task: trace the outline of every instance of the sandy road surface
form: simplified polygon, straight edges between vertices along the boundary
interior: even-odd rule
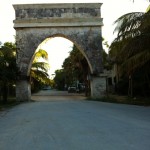
[[[85,100],[86,98],[84,93],[79,94],[77,93],[69,93],[66,91],[49,90],[48,90],[43,90],[39,92],[32,95],[32,100],[39,101],[49,101],[64,100]]]

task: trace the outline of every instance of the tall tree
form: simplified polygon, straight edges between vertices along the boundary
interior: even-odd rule
[[[70,53],[69,57],[65,59],[65,60],[62,67],[63,67],[63,68],[66,73],[67,79],[69,79],[70,83],[67,84],[73,84],[73,82],[78,80],[80,82],[86,82],[88,73],[89,73],[89,67],[86,59],[76,46],[74,44],[73,49]]]
[[[15,84],[16,76],[16,69],[17,71],[16,64],[16,46],[15,44],[10,42],[6,42],[5,44],[0,47],[0,71],[1,69],[0,74],[0,82],[1,90],[4,104],[5,103],[7,102],[8,89],[8,86]]]
[[[122,16],[115,21],[115,24],[117,24],[115,31],[119,32],[117,37],[112,44],[110,48],[110,56],[114,56],[115,60],[120,66],[120,71],[121,75],[127,75],[129,78],[129,94],[132,95],[132,78],[134,73],[141,68],[145,67],[145,80],[147,77],[147,81],[149,81],[149,71],[150,69],[148,69],[150,64],[150,47],[149,43],[150,39],[150,13],[149,9],[146,13],[138,12],[126,14]],[[149,85],[150,87],[150,82]]]
[[[89,72],[89,67],[87,61],[83,55],[75,45],[74,44],[73,48],[72,52],[71,50],[69,56],[65,59],[63,63],[62,68],[61,70],[56,70],[55,75],[56,73],[54,80],[58,89],[62,90],[67,86],[76,85],[78,81],[79,82],[85,83],[87,86],[87,76]]]
[[[66,75],[64,71],[64,69],[58,69],[60,70],[56,70],[55,73],[54,81],[55,83],[55,88],[59,90],[64,90],[65,85],[67,80],[68,80],[66,77]]]

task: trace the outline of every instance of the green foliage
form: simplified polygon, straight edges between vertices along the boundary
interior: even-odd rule
[[[74,45],[73,49],[70,53],[70,56],[66,59],[65,60],[62,67],[63,67],[66,74],[67,75],[67,79],[69,80],[68,84],[72,84],[76,81],[78,80],[80,82],[85,82],[86,79],[89,72],[89,67],[86,59],[76,46]]]
[[[133,105],[146,106],[150,106],[150,100],[148,98],[138,97],[133,97],[133,98],[125,96],[118,95],[114,95],[113,93],[113,95],[109,94],[109,95],[104,96],[101,98],[99,98],[93,99],[89,97],[87,100],[94,101],[104,102],[111,103],[127,104]]]
[[[0,101],[0,111],[4,111],[5,109],[5,111],[19,104],[20,103],[16,101],[15,98],[13,99],[8,99],[10,100],[6,103],[1,103]]]
[[[9,86],[9,89],[13,89],[14,91],[14,85],[15,85],[17,69],[16,64],[16,45],[13,43],[7,42],[5,43],[0,48],[0,86],[0,90],[3,98],[3,102],[5,103],[7,102],[8,88]],[[39,51],[35,53],[35,55],[31,69],[30,73],[31,79],[31,86],[33,91],[35,91],[38,89],[40,89],[43,84],[48,84],[48,86],[51,82],[50,80],[47,72],[49,68],[49,64],[47,62],[43,61],[44,62],[39,62],[39,59],[43,58],[43,59],[47,60],[48,58],[48,53],[44,50],[40,49]]]
[[[114,22],[118,24],[117,25],[115,31],[118,31],[118,35],[117,37],[112,44],[110,50],[110,54],[114,54],[115,58],[121,65],[121,70],[119,70],[123,73],[127,73],[127,75],[132,74],[137,68],[141,67],[150,61],[150,47],[149,43],[150,39],[150,11],[146,12],[148,13],[142,13],[138,12],[134,13],[130,13],[122,16]]]
[[[63,69],[59,69],[61,70],[56,70],[55,73],[54,82],[55,80],[55,85],[58,90],[64,90],[65,82],[67,80],[66,75]]]
[[[138,94],[138,91],[142,94],[140,90],[141,87],[145,87],[146,86],[150,91],[150,64],[150,43],[149,45],[150,37],[150,10],[145,13],[138,12],[126,14],[117,19],[115,22],[117,25],[115,31],[117,31],[118,35],[111,45],[109,54],[112,60],[115,63],[119,66],[119,69],[117,74],[124,79],[127,77],[131,79],[129,86],[131,85],[130,89],[133,90],[133,89],[135,90],[130,93],[134,93]],[[140,81],[142,82],[137,81],[137,76],[141,76],[141,77]]]
[[[16,73],[17,69],[16,64],[16,45],[10,42],[9,42],[4,43],[0,48],[0,70],[1,68],[0,75],[0,88],[2,95],[4,104],[5,103],[7,102],[8,87],[12,87],[15,83],[16,79]]]
[[[47,73],[49,68],[49,64],[46,61],[48,58],[48,53],[44,50],[40,49],[35,53],[33,62],[31,68],[30,72],[31,84],[31,88],[32,92],[38,91],[43,85],[50,85],[51,82],[50,81],[48,73]],[[42,60],[46,60],[44,61],[39,61],[42,57],[44,59]]]
[[[55,76],[54,80],[56,84],[58,89],[64,89],[65,85],[69,86],[75,84],[76,84],[77,80],[79,82],[86,83],[87,81],[87,76],[89,72],[89,67],[86,59],[76,46],[74,45],[73,49],[70,53],[70,54],[64,61],[62,67],[64,69],[58,70],[55,72],[56,76]]]
[[[39,59],[43,58],[44,60],[48,60],[48,54],[45,50],[41,49],[39,49],[34,55],[34,59],[33,63],[35,61],[36,63]]]
[[[104,51],[106,50],[102,50],[102,54],[103,62],[104,69],[109,70],[113,67],[112,66],[110,62],[109,63],[108,54]]]

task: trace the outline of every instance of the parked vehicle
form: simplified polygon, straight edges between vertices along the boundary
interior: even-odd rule
[[[69,86],[68,89],[68,93],[76,93],[76,87],[74,86]]]
[[[46,86],[41,89],[43,90],[51,90],[51,87],[50,86]]]
[[[80,93],[85,92],[85,85],[82,83],[78,83],[77,86],[73,85],[68,87],[68,93]]]

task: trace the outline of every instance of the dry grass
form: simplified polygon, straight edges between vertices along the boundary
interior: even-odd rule
[[[116,103],[125,104],[137,105],[142,106],[150,106],[150,98],[138,97],[134,97],[132,98],[127,96],[121,95],[107,94],[109,95],[103,96],[104,97],[98,99],[94,99],[88,98],[88,100],[92,100],[104,102]]]
[[[13,107],[19,104],[19,102],[17,102],[15,98],[11,98],[7,100],[9,101],[5,104],[1,101],[0,102],[0,111],[2,111]]]

